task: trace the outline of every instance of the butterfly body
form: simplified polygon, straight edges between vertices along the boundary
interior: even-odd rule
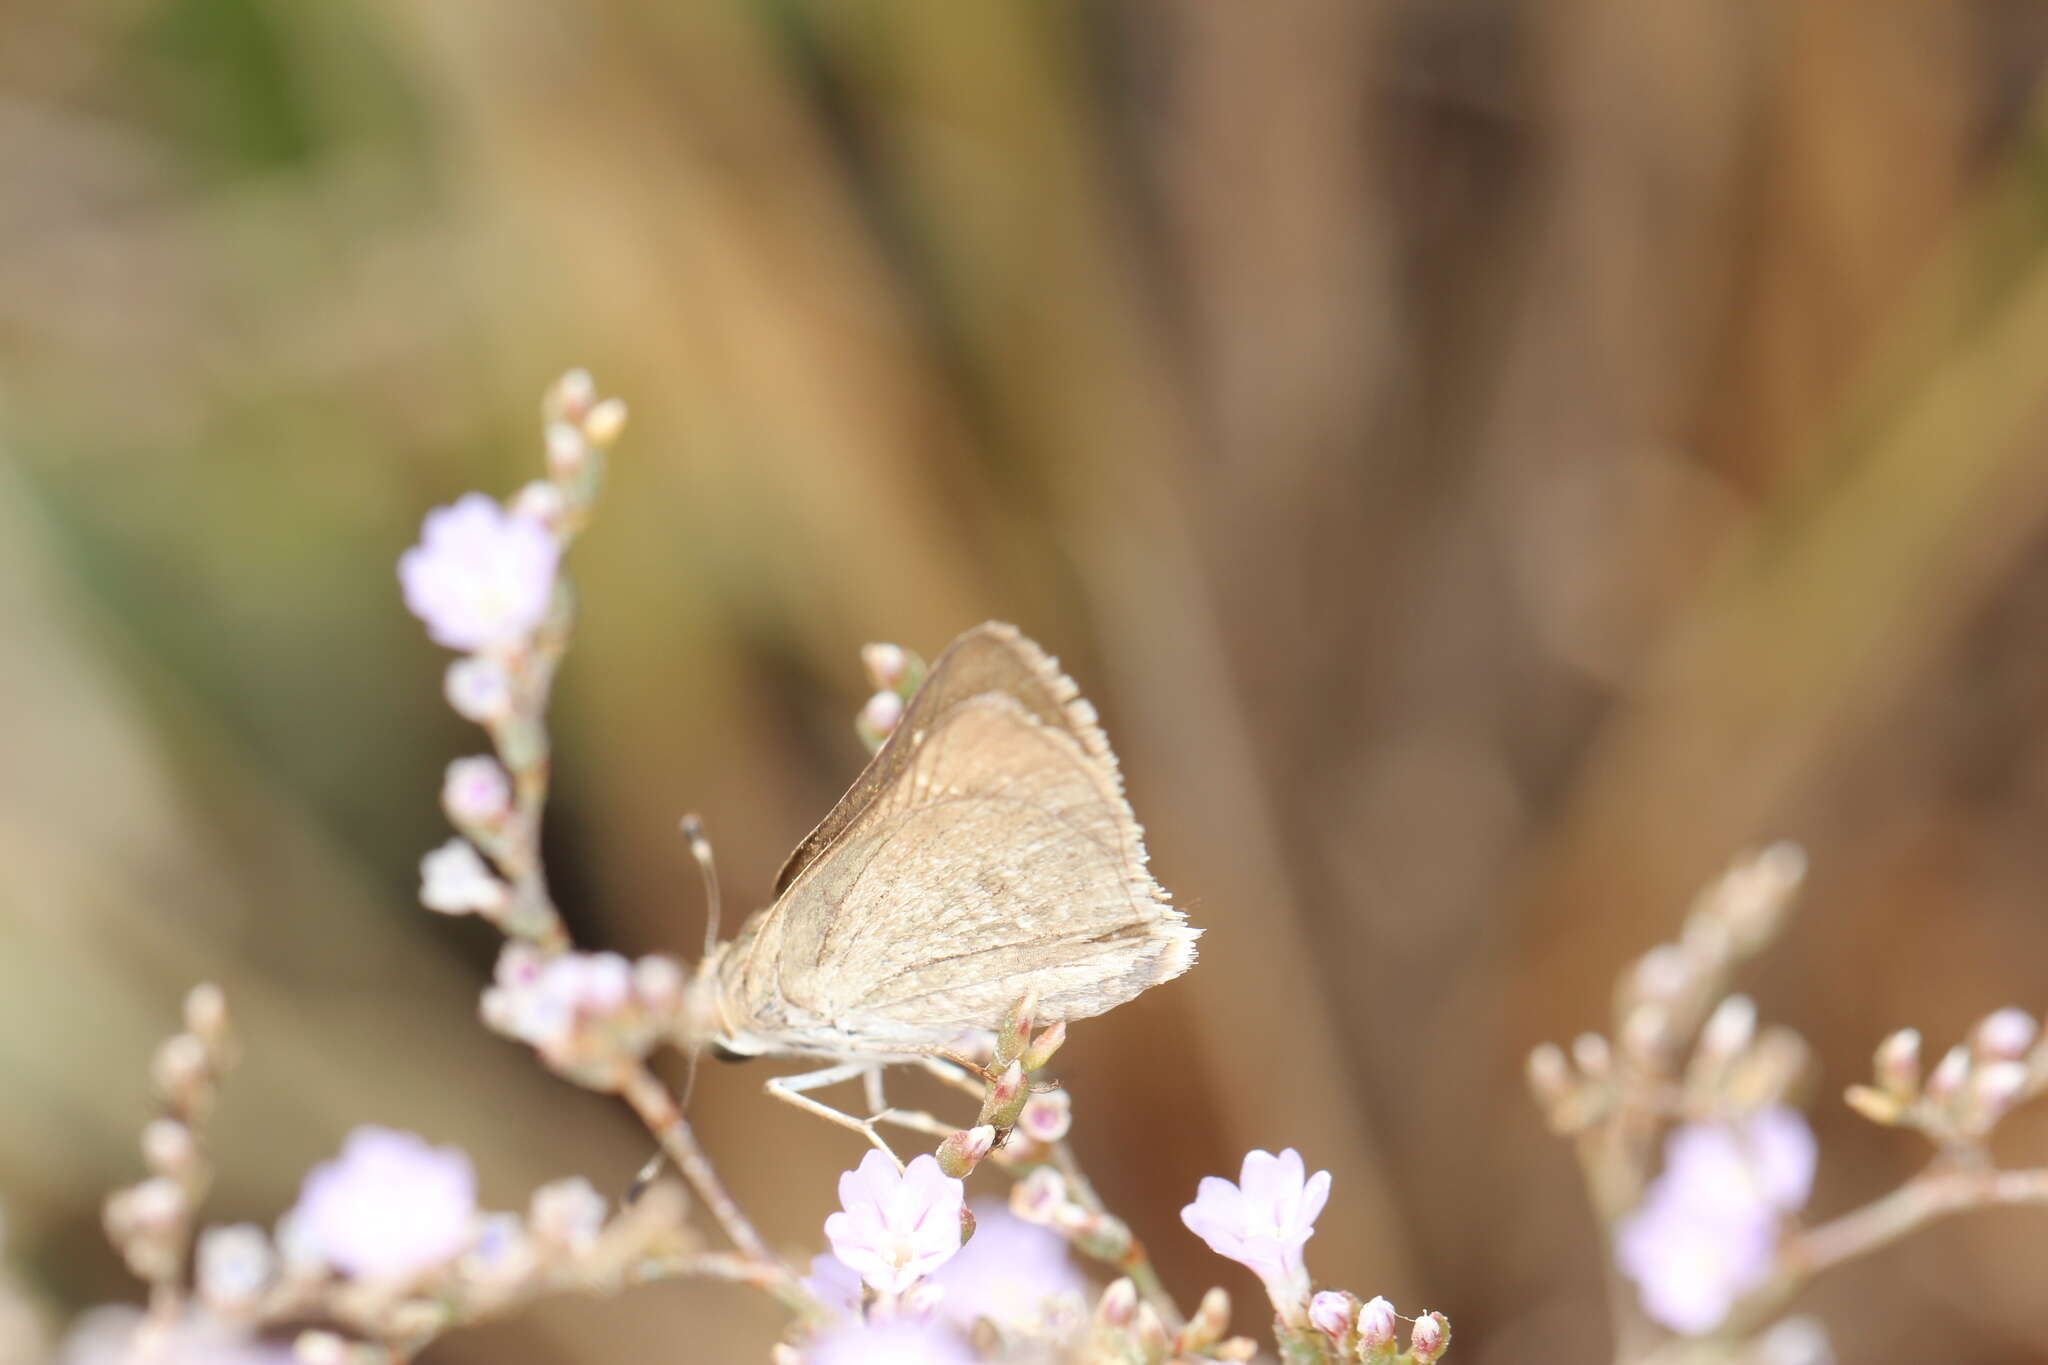
[[[848,793],[796,851],[778,878],[776,899],[700,965],[693,987],[693,1030],[722,1053],[884,1061],[932,1055],[970,1030],[989,1028],[1028,990],[1041,1022],[1090,1018],[1183,971],[1192,963],[1197,934],[1147,871],[1142,832],[1124,799],[1116,764],[1090,707],[1053,661],[1012,627],[990,623],[963,634],[935,663],[895,730]]]

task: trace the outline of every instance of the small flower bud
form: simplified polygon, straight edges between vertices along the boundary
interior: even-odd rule
[[[1683,992],[1694,974],[1691,963],[1682,949],[1672,944],[1661,944],[1647,952],[1636,964],[1632,973],[1633,988],[1640,998],[1651,1001],[1668,1001]]]
[[[543,403],[543,418],[552,421],[559,420],[580,421],[588,411],[595,398],[595,386],[593,378],[585,368],[574,368],[562,375],[546,393]]]
[[[1357,1315],[1356,1324],[1360,1339],[1361,1353],[1390,1350],[1396,1343],[1398,1328],[1398,1316],[1391,1302],[1382,1296],[1377,1296],[1363,1304]]]
[[[206,1082],[208,1070],[207,1048],[199,1037],[191,1033],[179,1033],[160,1044],[152,1060],[151,1074],[158,1093],[169,1102],[182,1106],[195,1102]]]
[[[1441,1313],[1427,1312],[1417,1319],[1412,1330],[1410,1340],[1410,1354],[1417,1365],[1431,1365],[1442,1357],[1449,1344],[1450,1332],[1447,1319]]]
[[[1067,1035],[1067,1023],[1063,1021],[1056,1021],[1040,1032],[1020,1057],[1026,1072],[1036,1072],[1048,1064],[1063,1044]]]
[[[1607,1079],[1612,1069],[1612,1052],[1607,1040],[1597,1033],[1588,1032],[1577,1035],[1572,1044],[1572,1056],[1580,1071],[1588,1078],[1596,1081]]]
[[[1921,1077],[1921,1035],[1916,1029],[1904,1028],[1889,1035],[1878,1047],[1873,1058],[1874,1075],[1880,1087],[1887,1093],[1901,1100],[1910,1100],[1918,1093]]]
[[[632,967],[633,992],[648,1009],[658,1013],[668,1012],[680,1002],[685,986],[685,974],[681,966],[673,959],[659,954],[639,958]]]
[[[442,804],[451,821],[460,829],[488,829],[499,825],[511,813],[512,795],[510,779],[496,759],[482,756],[459,758],[448,765],[442,791]]]
[[[186,1029],[210,1048],[219,1048],[226,1040],[229,1027],[229,1017],[224,992],[214,983],[200,983],[192,988],[184,1000],[183,1015]]]
[[[1060,1211],[1067,1203],[1066,1181],[1060,1172],[1050,1167],[1038,1167],[1013,1187],[1010,1198],[1011,1211],[1022,1220],[1041,1226],[1051,1226]]]
[[[535,1191],[530,1202],[528,1225],[533,1237],[540,1243],[579,1252],[594,1244],[603,1226],[609,1204],[587,1180],[581,1177],[570,1177],[544,1184]]]
[[[1340,1291],[1318,1291],[1310,1300],[1308,1314],[1310,1323],[1336,1343],[1342,1343],[1355,1327],[1360,1302],[1354,1296]]]
[[[892,643],[868,643],[861,648],[862,663],[873,686],[879,690],[895,691],[903,681],[908,667],[908,654],[902,647]]]
[[[178,1183],[166,1177],[151,1177],[126,1190],[123,1222],[136,1231],[146,1235],[174,1229],[185,1215],[186,1205],[183,1191]]]
[[[513,699],[510,677],[500,664],[487,657],[476,656],[458,659],[450,665],[444,677],[444,695],[453,710],[465,718],[480,724],[492,724],[510,713]]]
[[[560,527],[566,515],[567,503],[561,490],[553,483],[537,480],[527,484],[515,495],[510,509],[513,517],[552,530]]]
[[[856,722],[856,728],[865,742],[872,747],[877,747],[892,734],[901,720],[906,708],[901,696],[891,691],[878,691],[871,696],[861,709]]]
[[[1745,995],[1730,995],[1718,1004],[1702,1029],[1699,1046],[1701,1053],[1711,1058],[1723,1060],[1732,1058],[1748,1047],[1755,1034],[1757,1010],[1753,1001]]]
[[[1896,1124],[1905,1113],[1905,1104],[1895,1095],[1864,1085],[1850,1085],[1845,1092],[1844,1101],[1858,1113],[1870,1121],[1887,1126]]]
[[[1973,1042],[1978,1055],[1983,1058],[2016,1061],[2026,1056],[2039,1034],[2039,1025],[2031,1015],[2014,1006],[2000,1010],[1980,1021],[1974,1033]]]
[[[589,461],[590,450],[583,431],[577,426],[564,421],[548,424],[544,434],[548,471],[554,479],[566,481],[581,473]]]
[[[140,1144],[144,1160],[154,1174],[178,1177],[189,1171],[198,1153],[198,1146],[189,1127],[176,1119],[158,1118],[149,1122],[142,1131]]]
[[[1229,1324],[1230,1300],[1227,1292],[1219,1287],[1211,1287],[1203,1296],[1195,1312],[1175,1341],[1175,1353],[1179,1355],[1199,1354],[1220,1341]]]
[[[249,1223],[208,1229],[198,1240],[196,1263],[196,1283],[199,1293],[214,1310],[228,1313],[254,1302],[271,1283],[277,1262],[269,1239],[262,1229]]]
[[[1250,1362],[1258,1357],[1258,1343],[1251,1338],[1239,1336],[1230,1338],[1218,1344],[1213,1350],[1212,1354],[1217,1360],[1229,1362]]]
[[[492,916],[508,902],[508,890],[487,867],[473,846],[460,839],[451,839],[422,858],[420,900],[425,907],[439,913],[459,915],[474,912]]]
[[[334,1332],[321,1330],[308,1330],[300,1333],[294,1342],[293,1351],[300,1365],[344,1365],[349,1356],[349,1345],[346,1339]]]
[[[1032,1031],[1037,1003],[1035,992],[1027,992],[1013,1004],[995,1035],[995,1059],[998,1065],[1006,1064],[1020,1057],[1026,1047]]]
[[[1061,1140],[1070,1132],[1072,1121],[1070,1096],[1064,1091],[1050,1091],[1029,1096],[1019,1116],[1018,1127],[1028,1139],[1044,1144],[1050,1144]]]
[[[591,443],[601,448],[608,447],[615,442],[626,426],[629,414],[628,405],[622,400],[615,397],[600,401],[590,410],[584,422],[584,431]]]
[[[1927,1079],[1925,1090],[1929,1098],[1944,1102],[1957,1094],[1967,1077],[1970,1069],[1969,1049],[1959,1043],[1948,1051]]]
[[[1525,1064],[1527,1081],[1534,1096],[1546,1109],[1554,1109],[1569,1100],[1576,1090],[1575,1078],[1562,1050],[1552,1043],[1544,1043],[1532,1050]]]
[[[1171,1337],[1157,1311],[1150,1303],[1140,1302],[1135,1312],[1132,1336],[1142,1359],[1147,1362],[1159,1362],[1164,1360],[1171,1346]]]
[[[1671,1014],[1667,1007],[1657,1003],[1643,1003],[1631,1009],[1622,1023],[1618,1036],[1623,1053],[1644,1066],[1660,1066],[1673,1043]]]
[[[2025,1091],[2029,1078],[2028,1067],[2018,1061],[1994,1061],[1976,1068],[1969,1079],[1966,1125],[1975,1132],[1985,1132],[2008,1112]]]
[[[942,1141],[935,1154],[940,1168],[945,1175],[958,1179],[966,1177],[993,1149],[997,1130],[993,1126],[982,1125],[971,1129],[954,1132]]]
[[[1135,1315],[1139,1301],[1134,1282],[1126,1276],[1112,1282],[1101,1295],[1096,1311],[1096,1320],[1104,1326],[1117,1327],[1128,1325]]]
[[[1012,1061],[987,1093],[978,1122],[1001,1128],[1014,1127],[1030,1097],[1029,1085],[1020,1062]]]

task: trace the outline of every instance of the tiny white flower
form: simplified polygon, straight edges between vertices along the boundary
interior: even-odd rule
[[[461,839],[452,839],[425,856],[421,864],[421,902],[428,908],[444,914],[489,913],[504,907],[507,889],[488,868],[473,846]]]

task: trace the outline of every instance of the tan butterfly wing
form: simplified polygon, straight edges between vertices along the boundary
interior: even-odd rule
[[[719,963],[725,1012],[740,1050],[881,1056],[945,1042],[966,1028],[991,1026],[1026,988],[1036,991],[1043,1020],[1096,1015],[1187,969],[1197,934],[1147,872],[1142,832],[1123,797],[1116,763],[1088,705],[1049,657],[1010,626],[990,623],[962,635],[936,662],[893,735],[845,797],[794,854],[778,878],[778,900],[743,931]]]

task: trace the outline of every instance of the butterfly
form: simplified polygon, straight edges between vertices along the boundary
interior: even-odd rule
[[[880,1108],[879,1071],[887,1063],[943,1057],[964,1032],[991,1028],[1021,997],[1030,996],[1036,1022],[1075,1021],[1100,1014],[1183,972],[1193,963],[1198,934],[1150,875],[1142,830],[1125,799],[1118,766],[1093,709],[1052,658],[1012,626],[990,622],[965,632],[937,659],[892,732],[851,788],[793,853],[777,877],[774,901],[698,964],[687,996],[685,1036],[723,1058],[806,1057],[831,1061],[824,1070],[769,1082],[771,1092],[874,1136],[872,1126],[807,1099],[802,1092],[864,1075]]]

